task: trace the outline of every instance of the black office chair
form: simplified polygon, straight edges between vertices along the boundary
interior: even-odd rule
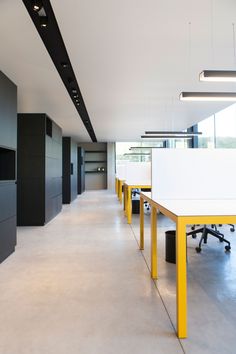
[[[235,230],[235,226],[232,224],[228,224],[230,227],[231,225],[230,230],[232,232],[236,231]],[[220,228],[222,225],[223,224],[219,224]]]
[[[235,226],[232,224],[228,224],[230,227],[230,231],[233,232],[235,231]],[[216,230],[217,232],[217,226],[214,224],[212,224],[211,227],[212,228]],[[192,225],[191,229],[194,230],[195,230],[195,227],[200,225]],[[222,227],[222,224],[217,225],[220,227]]]
[[[196,247],[196,251],[199,253],[201,252],[201,248],[202,242],[207,243],[208,234],[209,234],[217,238],[220,242],[224,242],[228,244],[225,246],[225,250],[229,252],[231,248],[230,243],[229,241],[225,239],[223,234],[219,232],[216,225],[211,225],[212,228],[210,228],[205,225],[203,225],[203,227],[196,229],[195,230],[195,225],[192,226],[192,231],[188,232],[187,231],[187,236],[191,236],[194,238],[196,238],[198,233],[202,233],[200,241],[198,247]],[[233,232],[235,230],[233,225],[230,224],[231,228],[229,229]]]

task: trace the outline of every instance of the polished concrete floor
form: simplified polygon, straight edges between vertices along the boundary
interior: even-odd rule
[[[203,245],[201,253],[196,253],[195,247],[197,246],[200,238],[196,239],[188,238],[187,258],[188,276],[188,339],[181,340],[182,345],[185,353],[204,354],[236,354],[236,233],[231,232],[228,224],[218,228],[231,243],[231,252],[225,252],[224,248],[225,244],[219,242],[216,238],[209,236],[208,243]],[[175,265],[165,261],[165,231],[175,229],[175,224],[161,214],[158,218],[158,226],[159,279],[156,283],[157,288],[173,324],[176,326],[175,299],[176,301],[175,276]],[[146,216],[145,221],[145,248],[143,255],[148,267],[150,266],[150,217]],[[132,228],[137,239],[139,238],[139,216],[133,218]]]
[[[70,205],[64,206],[61,214],[44,227],[18,228],[18,245],[15,253],[0,265],[0,317],[0,354],[126,354],[135,353],[139,354],[217,353],[236,353],[236,348],[236,234],[230,233],[229,227],[223,227],[225,234],[232,240],[232,252],[226,255],[223,245],[216,240],[210,240],[200,255],[195,253],[196,240],[189,239],[188,254],[189,339],[179,341],[175,334],[175,266],[164,261],[164,232],[174,226],[164,217],[160,216],[159,229],[160,279],[154,283],[150,278],[149,266],[150,262],[149,226],[149,215],[145,217],[146,248],[142,254],[138,249],[137,240],[139,235],[138,216],[134,216],[132,227],[128,226],[115,195],[106,191],[86,192]]]

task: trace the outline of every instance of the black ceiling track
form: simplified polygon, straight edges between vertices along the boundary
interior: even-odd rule
[[[49,54],[70,96],[72,101],[82,120],[87,131],[93,142],[98,142],[92,125],[89,116],[73,69],[56,19],[53,9],[49,0],[36,1],[30,0],[22,0]]]

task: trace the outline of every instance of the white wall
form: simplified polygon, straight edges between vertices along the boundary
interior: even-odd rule
[[[107,174],[108,190],[115,191],[115,143],[107,143]]]

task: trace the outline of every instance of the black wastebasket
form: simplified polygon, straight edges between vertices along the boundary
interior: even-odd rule
[[[133,199],[132,202],[132,213],[135,214],[139,214],[140,212],[140,200],[136,199]]]
[[[170,230],[165,232],[165,260],[168,262],[172,263],[176,263],[176,230]]]

